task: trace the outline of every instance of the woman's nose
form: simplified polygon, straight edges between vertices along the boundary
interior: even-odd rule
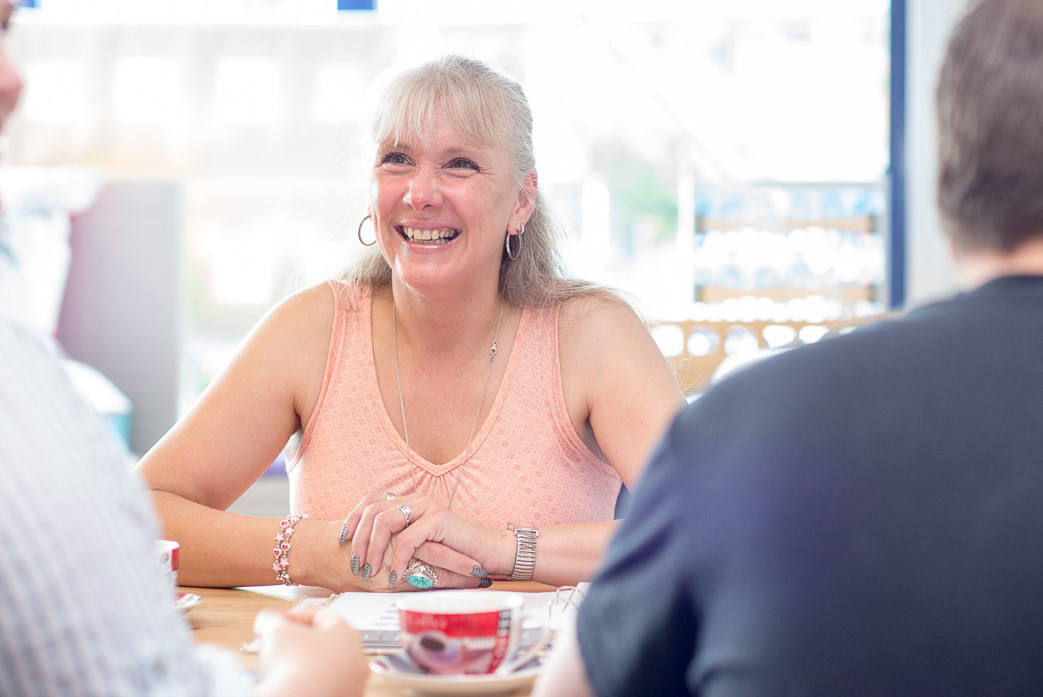
[[[419,168],[410,180],[405,199],[406,204],[417,210],[441,205],[442,197],[438,182],[437,174],[424,168]]]

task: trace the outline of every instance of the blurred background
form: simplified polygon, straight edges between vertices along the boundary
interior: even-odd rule
[[[523,3],[482,0],[134,0],[24,0],[6,42],[28,85],[7,132],[0,177],[13,244],[0,259],[32,282],[29,290],[0,286],[0,305],[53,333],[76,365],[77,380],[138,455],[149,449],[225,365],[251,326],[287,293],[335,274],[360,250],[355,231],[365,209],[369,163],[362,155],[371,85],[389,71],[452,51],[483,59],[518,78],[532,103],[540,184],[566,222],[575,274],[622,288],[632,296],[688,392],[696,394],[723,358],[817,339],[831,328],[949,292],[954,284],[934,215],[931,93],[941,47],[963,0],[642,0],[533,0]]]

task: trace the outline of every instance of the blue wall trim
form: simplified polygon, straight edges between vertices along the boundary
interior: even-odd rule
[[[375,10],[375,0],[337,0],[337,11],[362,10]]]
[[[888,302],[890,308],[897,309],[903,306],[906,298],[906,208],[905,204],[906,182],[905,151],[906,119],[906,79],[907,67],[906,0],[892,0],[890,18],[890,45],[891,67],[890,73],[889,202],[888,210],[889,226]]]

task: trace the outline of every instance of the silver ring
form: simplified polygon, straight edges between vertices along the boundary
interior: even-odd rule
[[[428,564],[415,558],[407,567],[405,571],[406,581],[411,585],[420,589],[433,589],[438,587],[439,581],[437,572]]]
[[[396,498],[397,494],[394,493],[389,491],[385,491],[385,498],[388,502],[389,501]]]
[[[414,518],[411,509],[408,505],[404,504],[400,504],[397,508],[401,511],[405,519],[406,528],[414,522]]]

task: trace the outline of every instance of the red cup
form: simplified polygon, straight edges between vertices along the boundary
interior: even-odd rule
[[[400,643],[415,664],[433,674],[487,674],[505,671],[530,659],[535,652],[531,650],[519,655],[519,641],[524,617],[522,597],[516,594],[504,594],[487,591],[453,590],[414,594],[397,603],[400,621]]]

